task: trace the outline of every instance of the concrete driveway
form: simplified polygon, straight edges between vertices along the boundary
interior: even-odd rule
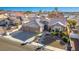
[[[24,41],[25,41],[30,38],[36,35],[36,33],[30,32],[17,31],[10,34],[13,38],[14,38]]]

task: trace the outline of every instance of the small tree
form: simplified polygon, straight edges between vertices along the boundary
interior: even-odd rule
[[[56,34],[57,36],[57,32],[51,32],[51,35],[55,36]]]
[[[19,24],[20,23],[16,21],[15,25],[16,27],[17,29],[19,25]]]
[[[72,20],[72,24],[75,29],[77,22],[74,18],[74,20]]]
[[[76,19],[68,19],[67,21],[70,28],[73,26],[75,28],[77,23]]]
[[[69,19],[67,21],[69,27],[72,27],[72,21],[73,20]]]

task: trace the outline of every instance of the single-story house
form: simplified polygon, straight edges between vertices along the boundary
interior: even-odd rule
[[[9,19],[11,23],[15,25],[15,23],[21,24],[21,22],[20,18],[13,16],[9,16],[8,19]]]
[[[33,20],[36,19],[37,15],[35,14],[29,14],[27,15],[29,20]]]
[[[58,29],[60,31],[64,31],[66,28],[67,22],[65,18],[63,19],[50,19],[48,24],[52,31],[53,30],[57,30]]]
[[[3,14],[0,14],[0,19],[4,19],[7,18],[7,15]]]
[[[10,21],[8,19],[4,19],[0,21],[0,26],[3,26],[10,25]]]
[[[60,22],[57,22],[52,25],[51,26],[51,30],[53,30],[56,31],[54,30],[65,31],[63,30],[67,27],[65,25]]]

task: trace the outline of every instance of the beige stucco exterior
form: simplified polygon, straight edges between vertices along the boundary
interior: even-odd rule
[[[50,26],[51,30],[56,30],[56,29],[60,31],[63,31],[67,28],[65,26],[59,23],[55,23],[57,24],[54,24]]]
[[[58,29],[59,31],[63,31],[64,29],[64,27],[55,25],[50,27],[52,28],[50,29],[54,30]]]
[[[43,31],[41,27],[40,29],[39,25],[38,27],[33,27],[26,26],[22,27],[22,30],[28,32],[34,32],[38,33]]]
[[[34,20],[27,23],[25,23],[22,25],[22,29],[23,31],[32,32],[38,32],[38,33],[43,31],[43,27],[39,26],[39,24]]]

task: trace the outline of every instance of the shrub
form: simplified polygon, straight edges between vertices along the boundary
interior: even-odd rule
[[[69,42],[69,38],[67,36],[63,36],[62,39],[65,43]]]
[[[59,33],[55,32],[51,32],[51,35],[55,36],[56,35]]]

